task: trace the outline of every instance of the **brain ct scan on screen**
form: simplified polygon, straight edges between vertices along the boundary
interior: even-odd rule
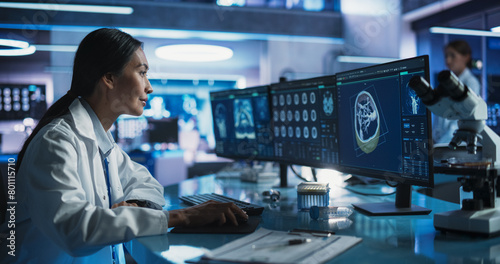
[[[337,74],[337,87],[339,130],[340,167],[357,169],[361,168],[365,171],[372,172],[377,176],[380,170],[385,173],[394,173],[419,184],[429,185],[431,161],[429,152],[431,144],[429,123],[430,115],[423,104],[407,85],[409,81],[414,75],[424,76],[429,68],[425,58],[416,58],[357,69]]]
[[[335,76],[327,76],[310,79],[284,82],[271,85],[272,108],[274,135],[274,143],[276,158],[281,161],[296,164],[306,165],[316,167],[323,167],[334,168],[338,163],[337,117],[335,110],[336,93]]]
[[[354,123],[355,127],[356,138],[357,144],[365,153],[369,153],[373,151],[377,146],[380,134],[380,116],[378,112],[377,106],[371,94],[365,91],[362,91],[357,95],[354,107],[355,119]]]

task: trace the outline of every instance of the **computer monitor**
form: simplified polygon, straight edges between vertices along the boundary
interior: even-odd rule
[[[339,161],[340,168],[343,172],[397,182],[396,197],[395,203],[354,204],[355,208],[372,215],[428,214],[431,210],[411,204],[411,185],[433,187],[433,169],[431,127],[431,117],[430,113],[414,92],[408,85],[409,80],[417,74],[429,81],[429,70],[428,55],[412,58],[344,72],[337,74],[338,105]]]
[[[37,120],[41,119],[47,110],[46,93],[46,85],[22,84],[0,84],[0,120],[22,120],[29,117]]]
[[[286,81],[270,85],[271,101],[272,123],[274,134],[274,147],[276,160],[283,164],[291,164],[302,165],[319,168],[335,168],[338,164],[338,157],[337,118],[337,101],[336,82],[335,75],[302,80]]]
[[[179,131],[178,118],[165,118],[159,119],[149,118],[147,119],[148,125],[148,143],[179,143]]]
[[[210,96],[213,118],[215,140],[216,142],[215,153],[219,156],[235,159],[256,160],[272,160],[274,155],[270,125],[269,90],[269,86],[259,86],[242,89],[235,89],[215,92],[211,92]]]

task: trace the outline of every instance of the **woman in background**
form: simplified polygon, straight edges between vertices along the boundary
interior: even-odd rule
[[[444,49],[446,66],[451,71],[458,77],[460,81],[466,85],[471,90],[479,96],[481,96],[481,85],[477,78],[472,73],[470,69],[472,66],[472,51],[468,43],[463,40],[456,40],[447,44]],[[438,116],[434,116],[433,125],[433,138],[436,143],[449,143],[453,137],[453,135],[458,127],[456,120],[448,120]]]
[[[75,56],[71,89],[50,107],[22,148],[17,160],[16,201],[16,258],[2,252],[2,259],[7,262],[30,263],[124,263],[122,243],[139,236],[166,234],[169,227],[180,226],[198,226],[216,222],[220,224],[227,222],[237,225],[236,215],[247,219],[246,213],[231,203],[211,202],[183,209],[169,211],[161,210],[164,203],[163,188],[144,167],[132,161],[127,154],[116,145],[109,130],[118,117],[123,114],[138,116],[142,114],[152,88],[146,75],[149,68],[148,62],[142,49],[142,43],[125,33],[115,29],[104,28],[91,32],[81,42]]]

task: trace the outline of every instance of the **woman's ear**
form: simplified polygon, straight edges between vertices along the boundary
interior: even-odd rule
[[[114,75],[110,73],[107,73],[101,77],[101,80],[106,87],[110,89],[113,89],[115,83],[114,82]]]

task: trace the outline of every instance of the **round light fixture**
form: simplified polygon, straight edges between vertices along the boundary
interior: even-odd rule
[[[167,60],[177,61],[192,62],[206,62],[221,61],[230,59],[233,55],[233,51],[226,47],[212,45],[190,44],[179,44],[177,45],[170,45],[159,47],[156,49],[155,53],[157,57]]]
[[[29,55],[33,54],[36,50],[35,46],[30,45],[28,42],[24,41],[8,39],[0,39],[0,46],[3,46],[8,48],[0,48],[0,56],[20,56]]]

